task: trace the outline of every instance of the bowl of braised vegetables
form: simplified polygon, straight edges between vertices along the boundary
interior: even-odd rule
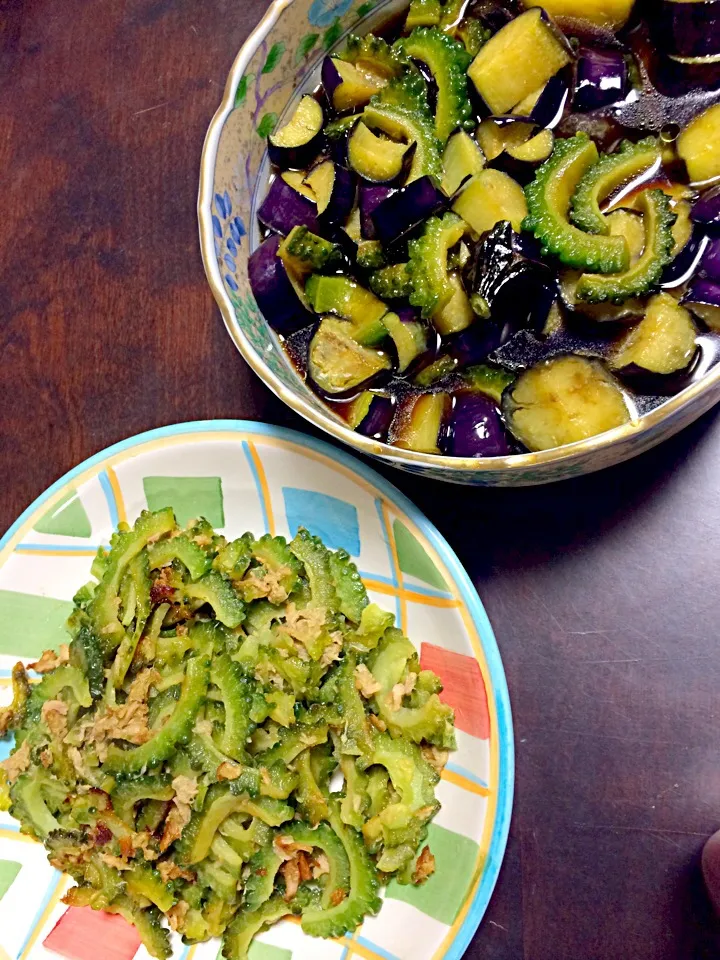
[[[354,3],[347,0],[277,0],[244,46],[233,67],[223,101],[208,133],[203,156],[199,205],[201,240],[207,274],[233,340],[256,373],[293,409],[346,444],[406,470],[456,482],[507,485],[545,482],[588,472],[634,456],[678,431],[716,403],[720,391],[720,0],[665,0],[654,4],[621,0],[548,0],[543,7],[510,0],[422,0]]]

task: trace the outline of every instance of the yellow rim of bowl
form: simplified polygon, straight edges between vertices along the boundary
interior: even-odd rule
[[[533,468],[574,461],[594,452],[620,445],[624,441],[645,436],[673,415],[685,409],[720,380],[720,363],[705,376],[668,400],[661,406],[624,425],[582,441],[540,452],[485,459],[442,456],[409,451],[370,439],[350,429],[329,413],[325,415],[285,386],[258,356],[239,327],[232,304],[224,287],[215,255],[212,221],[213,182],[219,142],[226,119],[232,111],[238,84],[258,48],[280,16],[295,0],[273,0],[266,13],[244,43],[234,61],[226,83],[221,103],[208,128],[201,156],[199,193],[197,206],[201,250],[205,273],[229,334],[243,357],[258,377],[293,410],[320,429],[355,449],[398,465],[419,465],[439,471],[470,471],[483,475],[510,475]]]

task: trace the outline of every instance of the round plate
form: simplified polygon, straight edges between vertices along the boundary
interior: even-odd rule
[[[364,464],[326,444],[291,431],[245,421],[208,421],[167,427],[134,437],[95,455],[55,483],[27,509],[0,542],[0,702],[9,700],[9,672],[18,658],[33,659],[65,640],[64,627],[74,592],[90,578],[90,564],[99,545],[106,544],[118,521],[133,520],[142,509],[172,505],[181,524],[200,514],[231,538],[249,530],[292,537],[300,525],[319,535],[330,548],[346,548],[360,569],[372,599],[395,612],[397,623],[419,647],[422,665],[437,671],[445,685],[443,696],[455,709],[459,749],[453,754],[436,791],[443,807],[430,827],[429,843],[438,863],[436,873],[421,887],[388,886],[382,911],[347,938],[329,942],[306,937],[296,923],[283,922],[262,935],[251,953],[252,960],[436,960],[461,957],[482,918],[497,877],[506,842],[512,803],[514,758],[510,707],[502,664],[489,620],[467,575],[443,537],[399,491]],[[130,960],[147,956],[132,928],[121,919],[87,909],[65,908],[59,900],[71,882],[48,865],[43,848],[19,835],[16,821],[0,812],[0,959],[37,960],[59,953],[72,960]],[[188,948],[176,941],[175,957],[215,960],[219,952],[215,941]],[[0,741],[0,760],[9,753],[10,740]]]

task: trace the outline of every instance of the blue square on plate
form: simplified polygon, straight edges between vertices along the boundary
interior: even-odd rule
[[[321,538],[327,547],[334,549],[344,549],[352,556],[359,556],[361,548],[357,507],[352,504],[340,499],[319,492],[296,488],[282,487],[286,517],[291,534],[294,536],[300,527],[305,527],[313,534]]]

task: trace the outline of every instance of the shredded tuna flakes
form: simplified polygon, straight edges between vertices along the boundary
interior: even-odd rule
[[[314,858],[312,870],[313,879],[317,879],[324,875],[329,874],[330,870],[329,860],[324,852],[319,852]]]
[[[195,732],[200,735],[212,736],[213,732],[213,722],[207,719],[203,719],[201,720],[197,720],[194,727]]]
[[[304,646],[318,639],[324,626],[326,618],[326,611],[322,608],[305,608],[299,611],[293,602],[286,604],[285,615],[285,622],[280,625],[279,630],[288,635],[294,640]]]
[[[267,570],[263,576],[259,576],[257,570],[252,570],[241,582],[244,588],[250,587],[255,598],[266,598],[273,604],[279,604],[287,601],[288,593],[282,582],[283,578],[287,577],[291,572],[289,568],[284,565],[275,570]]]
[[[147,668],[139,673],[132,681],[128,695],[128,702],[145,702],[148,698],[150,688],[160,682],[162,678],[158,671],[153,668]]]
[[[49,768],[52,764],[53,758],[52,751],[48,748],[46,748],[41,751],[40,756],[40,761],[45,769]]]
[[[436,866],[434,857],[431,853],[429,847],[425,846],[417,860],[414,871],[412,876],[412,880],[415,885],[419,885],[426,881],[435,871]]]
[[[359,664],[355,669],[354,676],[355,686],[364,698],[369,699],[381,690],[381,686],[365,664]]]
[[[235,780],[242,774],[242,767],[238,764],[227,761],[225,761],[217,767],[216,775],[218,780]]]
[[[320,662],[321,666],[328,666],[339,659],[343,646],[343,636],[339,633],[332,633],[332,643],[327,646],[321,655]]]
[[[189,882],[193,882],[196,876],[192,873],[182,869],[172,860],[159,861],[156,867],[163,882],[166,883],[176,879],[183,879]]]
[[[70,658],[69,645],[65,644],[61,644],[57,654],[52,650],[45,650],[37,661],[28,665],[28,669],[31,669],[38,673],[44,673],[49,672],[64,664],[68,663]]]
[[[172,786],[175,791],[172,808],[166,819],[162,837],[160,843],[160,851],[164,852],[170,845],[181,837],[184,828],[191,818],[191,805],[198,793],[198,785],[196,780],[188,777],[178,776],[172,782]]]
[[[330,901],[333,906],[337,906],[345,900],[347,896],[347,892],[341,888],[336,888],[331,896]]]
[[[119,871],[126,871],[132,869],[131,865],[126,860],[111,854],[104,853],[100,853],[99,856],[102,861],[107,865]]]
[[[180,930],[190,909],[188,902],[184,900],[180,900],[170,908],[166,915],[171,929],[176,932]]]
[[[30,744],[26,739],[19,748],[9,757],[0,763],[0,768],[4,769],[8,780],[11,784],[23,773],[30,767]]]
[[[156,861],[160,855],[158,851],[153,845],[154,839],[149,831],[145,830],[133,835],[133,849],[142,851],[145,861]]]
[[[301,883],[309,881],[312,877],[312,872],[311,863],[306,853],[300,851],[297,856],[297,860],[300,878]]]
[[[445,767],[449,758],[449,751],[442,750],[432,745],[424,745],[421,749],[425,760],[440,774]]]
[[[273,840],[273,847],[275,854],[284,861],[290,860],[299,852],[312,853],[313,848],[312,845],[295,841],[293,837],[286,835],[280,835]]]
[[[291,901],[295,896],[299,887],[300,881],[300,872],[298,864],[294,858],[283,863],[280,868],[280,872],[284,879],[286,888],[284,898],[286,902]]]
[[[67,722],[68,706],[64,701],[58,700],[51,700],[45,702],[42,707],[41,714],[41,718],[46,724],[52,736],[62,740],[67,734]]]
[[[384,720],[374,714],[369,714],[368,719],[372,726],[381,732],[385,732],[387,729],[387,725]]]
[[[129,701],[125,704],[117,707],[111,707],[95,721],[89,737],[90,742],[95,742],[99,759],[103,762],[107,757],[108,745],[106,741],[112,739],[121,739],[136,745],[140,745],[146,742],[151,736],[148,726],[148,708],[146,704],[139,701]]]
[[[418,674],[410,672],[407,676],[404,681],[397,684],[393,687],[389,697],[389,703],[390,707],[393,711],[397,711],[402,705],[402,701],[404,697],[411,694],[414,689]]]

